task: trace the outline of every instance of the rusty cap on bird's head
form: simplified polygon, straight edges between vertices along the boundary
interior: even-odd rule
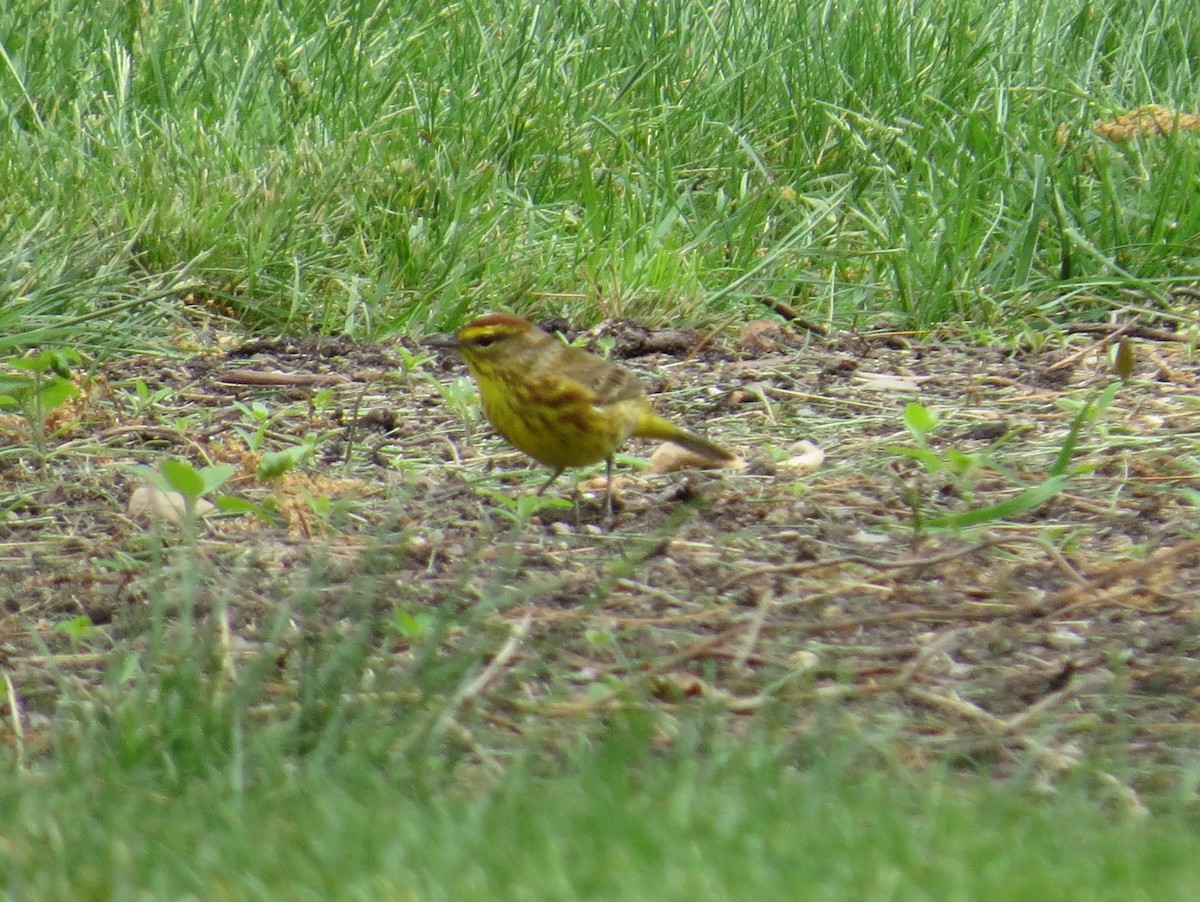
[[[456,334],[464,341],[467,335],[501,334],[514,334],[524,332],[534,327],[532,323],[519,316],[503,313],[494,313],[479,317],[460,328]]]
[[[533,326],[530,321],[520,316],[504,313],[492,313],[477,317],[461,329],[470,329],[501,328],[509,330],[522,330]]]
[[[515,315],[503,313],[493,313],[478,317],[460,328],[454,334],[436,334],[427,338],[425,343],[433,347],[459,349],[464,345],[477,343],[505,336],[510,336],[523,333],[535,327],[528,320]]]

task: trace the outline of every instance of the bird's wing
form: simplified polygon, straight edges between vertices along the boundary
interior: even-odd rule
[[[578,384],[593,395],[593,403],[606,404],[643,397],[645,389],[637,375],[631,371],[596,356],[579,348],[568,347],[560,362],[562,375]]]

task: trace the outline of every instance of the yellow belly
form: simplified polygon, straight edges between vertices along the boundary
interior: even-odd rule
[[[511,444],[540,463],[556,470],[589,465],[604,460],[614,453],[632,433],[638,420],[641,402],[621,402],[611,405],[599,405],[561,393],[549,396],[543,394],[539,402],[516,404],[513,394],[507,390],[489,391],[481,385],[481,401],[485,415],[494,428]]]

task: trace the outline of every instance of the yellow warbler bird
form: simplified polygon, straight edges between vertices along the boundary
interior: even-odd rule
[[[436,336],[430,343],[458,351],[478,385],[483,412],[496,431],[515,447],[555,472],[537,493],[541,495],[565,469],[605,461],[607,477],[607,514],[612,516],[612,471],[614,454],[630,436],[662,439],[678,444],[710,462],[732,461],[734,454],[656,414],[647,399],[642,384],[633,372],[580,348],[570,346],[518,316],[493,313],[473,320],[451,336]]]

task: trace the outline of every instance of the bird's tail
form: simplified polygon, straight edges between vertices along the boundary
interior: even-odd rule
[[[672,442],[681,446],[701,457],[714,462],[725,462],[735,459],[736,455],[718,445],[655,414],[648,414],[642,417],[632,435],[645,438],[656,438]]]

